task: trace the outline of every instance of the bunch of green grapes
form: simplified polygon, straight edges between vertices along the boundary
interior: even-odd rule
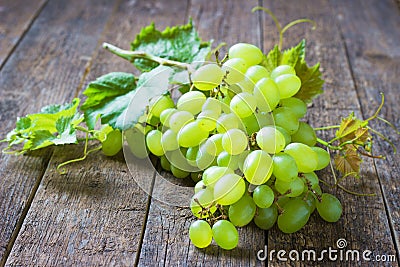
[[[201,248],[206,247],[214,240],[222,249],[232,249],[237,246],[239,239],[236,227],[242,227],[253,221],[262,229],[270,229],[276,222],[281,232],[290,233],[298,231],[306,224],[315,209],[325,221],[334,222],[340,218],[342,211],[341,203],[334,195],[322,193],[316,171],[325,168],[329,163],[330,157],[327,151],[316,146],[317,140],[315,132],[309,124],[301,120],[307,112],[307,106],[303,101],[295,97],[301,86],[301,81],[294,68],[288,65],[280,65],[271,72],[260,65],[263,55],[259,48],[251,44],[239,43],[230,47],[227,59],[222,62],[206,64],[191,74],[192,89],[180,97],[175,104],[169,95],[162,95],[151,100],[147,115],[134,128],[127,131],[128,143],[133,153],[140,158],[144,158],[150,153],[160,157],[162,167],[178,178],[190,176],[197,182],[190,206],[192,214],[199,219],[192,223],[189,229],[189,236],[194,245]]]

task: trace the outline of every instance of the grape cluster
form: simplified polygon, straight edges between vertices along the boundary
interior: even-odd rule
[[[317,138],[313,128],[302,120],[308,108],[303,101],[295,96],[301,87],[301,81],[292,66],[280,65],[271,72],[261,65],[263,54],[259,48],[251,44],[239,43],[230,47],[228,57],[221,62],[206,64],[196,70],[191,76],[192,88],[178,99],[176,105],[169,94],[156,97],[150,101],[148,111],[136,126],[125,133],[132,153],[140,158],[146,157],[149,152],[159,157],[163,169],[170,171],[176,178],[184,178],[190,175],[197,184],[190,205],[193,215],[199,218],[189,227],[189,235],[193,244],[200,248],[207,247],[213,239],[222,249],[232,249],[237,246],[239,238],[236,228],[244,226],[252,221],[262,229],[270,229],[277,222],[278,228],[285,233],[292,233],[302,229],[315,209],[325,221],[334,222],[340,218],[342,211],[341,202],[334,196],[321,191],[318,178],[314,171],[322,169],[329,164],[330,156],[326,150],[316,146]]]

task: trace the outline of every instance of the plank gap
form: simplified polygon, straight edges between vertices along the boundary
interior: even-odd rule
[[[147,200],[146,209],[143,222],[142,229],[141,228],[140,238],[136,255],[135,260],[134,266],[138,266],[139,261],[144,238],[147,226],[147,224],[150,208],[152,201],[152,195],[154,187],[156,175],[157,175],[157,171],[155,171],[152,178],[152,182],[150,187],[150,191]]]
[[[2,258],[0,262],[0,266],[3,267],[7,261],[8,258],[18,236],[32,203],[46,171],[49,167],[50,163],[50,160],[54,152],[54,150],[52,150],[49,157],[48,158],[46,163],[46,167],[42,169],[42,171],[38,177],[33,187],[25,205],[17,222],[10,239],[7,245]]]
[[[49,1],[50,0],[46,0],[36,11],[33,16],[31,21],[29,22],[27,26],[19,37],[18,39],[7,55],[5,57],[3,61],[1,62],[0,63],[0,72],[2,69],[16,49],[25,36],[27,32],[31,29],[31,27],[38,17],[39,15],[42,11]]]

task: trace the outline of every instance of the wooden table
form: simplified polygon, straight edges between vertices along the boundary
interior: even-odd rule
[[[87,83],[103,74],[113,71],[136,72],[130,64],[102,49],[101,45],[105,40],[126,49],[140,29],[154,20],[158,28],[187,22],[189,17],[193,18],[203,39],[214,39],[215,44],[224,41],[230,45],[240,41],[255,43],[267,51],[278,41],[274,24],[270,17],[260,13],[251,14],[251,8],[260,4],[272,9],[283,23],[305,17],[315,20],[319,27],[314,31],[304,24],[287,31],[284,47],[290,47],[305,37],[308,42],[307,58],[310,63],[321,62],[325,84],[325,93],[316,99],[307,116],[307,120],[315,127],[336,123],[351,111],[364,118],[371,116],[380,103],[380,92],[385,92],[386,102],[381,115],[400,128],[400,3],[393,0],[364,0],[218,1],[173,1],[41,0],[0,0],[0,137],[13,129],[16,117],[36,112],[44,105],[71,101],[73,97],[80,96]],[[396,256],[395,262],[339,261],[324,260],[323,266],[398,266],[400,240],[400,203],[399,196],[400,158],[387,143],[381,142],[376,138],[375,153],[384,155],[387,160],[364,160],[361,180],[347,179],[344,185],[351,190],[376,193],[376,197],[357,197],[336,189],[323,188],[329,192],[335,191],[344,206],[343,216],[337,224],[326,223],[315,213],[303,230],[291,235],[282,234],[276,227],[269,231],[262,231],[252,224],[239,230],[240,238],[239,248],[232,251],[223,251],[214,245],[204,250],[197,249],[189,243],[188,228],[193,219],[188,210],[162,205],[145,194],[135,183],[127,169],[122,154],[108,159],[100,153],[91,154],[87,160],[70,166],[68,175],[59,175],[56,170],[57,163],[81,156],[82,146],[49,148],[24,156],[0,155],[0,265],[13,266],[153,266],[157,265],[178,266],[244,266],[321,265],[321,262],[280,261],[275,254],[271,261],[259,261],[256,253],[267,245],[267,250],[313,250],[335,249],[337,239],[344,238],[347,242],[347,248],[362,251],[369,249],[376,255]],[[379,121],[371,125],[386,135],[399,147],[399,135]],[[326,180],[333,179],[328,169],[318,174]],[[333,132],[327,132],[324,137],[332,136]]]

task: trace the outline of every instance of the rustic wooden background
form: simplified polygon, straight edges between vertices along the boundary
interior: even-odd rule
[[[321,0],[259,1],[146,0],[130,1],[84,0],[0,0],[0,137],[13,129],[16,117],[39,111],[43,105],[67,102],[80,95],[88,82],[103,74],[113,71],[136,71],[130,64],[104,51],[100,46],[104,40],[125,48],[142,27],[154,21],[161,30],[170,25],[186,23],[189,17],[193,18],[203,39],[231,44],[241,41],[253,43],[267,51],[278,41],[275,27],[270,17],[260,13],[250,13],[252,7],[262,5],[272,9],[284,24],[298,18],[306,17],[317,21],[318,29],[311,31],[309,25],[299,26],[287,31],[285,47],[293,46],[304,37],[308,40],[307,60],[311,63],[321,62],[325,83],[325,93],[317,98],[306,119],[315,127],[338,123],[339,119],[354,110],[357,115],[366,118],[373,114],[380,102],[380,91],[386,94],[386,103],[381,115],[400,128],[400,3],[393,0]],[[376,153],[386,156],[386,160],[366,160],[363,164],[362,180],[357,181],[350,179],[345,183],[348,188],[357,191],[377,193],[377,197],[357,197],[340,191],[336,192],[344,205],[343,216],[337,224],[326,223],[315,213],[305,228],[292,235],[284,235],[275,227],[269,231],[263,231],[251,225],[239,230],[240,240],[239,247],[232,251],[223,251],[214,245],[204,250],[197,250],[189,241],[187,230],[193,219],[188,210],[160,205],[136,186],[127,169],[122,154],[108,159],[100,153],[92,154],[85,162],[70,165],[68,175],[62,176],[56,172],[57,163],[80,156],[83,147],[77,146],[45,149],[25,156],[0,155],[0,266],[191,266],[272,266],[293,265],[304,266],[322,264],[310,262],[282,262],[275,259],[267,262],[257,261],[256,252],[268,245],[268,250],[314,249],[318,251],[335,245],[338,238],[346,238],[348,249],[371,250],[374,255],[396,255],[396,262],[324,262],[323,266],[398,266],[400,223],[399,195],[400,157],[393,154],[390,145],[376,140]],[[392,139],[399,146],[399,136],[384,124],[376,122],[371,125]],[[329,170],[318,173],[326,180],[332,179]],[[334,133],[325,133],[327,138]]]

